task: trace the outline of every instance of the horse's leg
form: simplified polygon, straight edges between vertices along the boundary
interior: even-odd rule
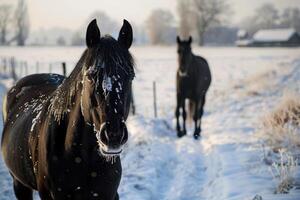
[[[199,104],[199,100],[196,100],[195,102],[194,113],[193,118],[195,127],[194,132],[194,138],[197,139],[199,138],[200,134],[200,129],[198,125],[199,113],[199,108],[198,110]]]
[[[18,200],[32,200],[33,198],[32,193],[32,189],[29,188],[25,186],[17,180],[18,179],[13,178],[13,182],[14,190],[15,195]]]
[[[201,123],[204,109],[205,101],[205,94],[204,94],[201,99],[200,106],[198,111],[198,115],[199,123],[197,128],[197,132],[199,135],[200,137],[201,129]]]
[[[186,121],[187,115],[185,107],[185,98],[182,103],[182,110],[183,124],[183,130],[181,136],[187,135],[186,134]]]

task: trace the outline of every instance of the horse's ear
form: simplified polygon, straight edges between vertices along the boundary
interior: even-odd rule
[[[176,38],[178,45],[181,41],[179,36],[178,35]]]
[[[189,36],[188,43],[190,43],[191,45],[192,41],[192,36]]]
[[[94,20],[92,20],[89,24],[87,28],[86,37],[86,43],[87,47],[91,48],[92,47],[93,47],[100,42],[100,31],[97,25],[97,22],[95,18]]]
[[[132,28],[130,24],[127,20],[124,19],[123,21],[123,25],[119,33],[118,40],[119,43],[126,48],[129,49],[132,43],[133,39],[133,33]]]

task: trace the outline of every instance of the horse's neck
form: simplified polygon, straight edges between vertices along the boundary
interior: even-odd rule
[[[186,66],[190,65],[193,59],[193,54],[191,51],[189,54],[185,56],[185,57],[182,61],[181,60],[179,64],[182,66]]]
[[[81,108],[81,91],[77,91],[77,93],[75,97],[75,101],[74,102],[70,108],[70,112],[68,112],[66,117],[67,123],[66,128],[65,147],[65,149],[70,149],[74,143],[77,143],[78,138],[83,138],[81,134],[84,134],[88,125],[85,123],[84,118],[82,115]]]
[[[56,121],[61,121],[62,119],[68,112],[73,105],[74,103],[74,98],[82,87],[81,88],[82,72],[82,66],[78,64],[72,72],[69,77],[65,78],[63,82],[53,93],[50,99],[50,106],[48,110],[50,111],[50,114],[54,116]]]

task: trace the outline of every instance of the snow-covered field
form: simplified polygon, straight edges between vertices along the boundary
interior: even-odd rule
[[[192,127],[186,137],[177,140],[174,127],[175,89],[175,74],[177,66],[176,47],[136,47],[131,50],[136,59],[136,77],[134,83],[134,96],[136,104],[137,115],[130,117],[127,122],[130,133],[129,141],[122,156],[123,174],[119,192],[122,200],[196,200],[200,199],[213,200],[251,200],[257,195],[270,200],[293,200],[300,199],[300,190],[295,187],[287,194],[273,194],[278,184],[270,172],[270,165],[265,165],[263,142],[255,133],[260,129],[262,117],[276,106],[283,95],[286,91],[293,91],[300,94],[300,48],[195,48],[194,52],[203,56],[208,60],[212,73],[212,84],[208,93],[202,125],[202,137],[199,141],[195,141],[192,136]],[[53,63],[52,72],[60,73],[59,62],[66,61],[69,73],[83,50],[82,48],[40,48],[36,47],[26,48],[12,48],[0,48],[0,56],[14,56],[18,59],[28,61],[30,72],[36,72],[36,62],[39,61],[39,72],[49,72],[49,62]],[[10,178],[0,155],[0,200],[14,199]],[[152,81],[156,81],[157,89],[158,118],[154,119],[152,85]],[[300,183],[300,171],[297,167],[296,182]],[[2,84],[0,92],[1,97],[5,89]]]

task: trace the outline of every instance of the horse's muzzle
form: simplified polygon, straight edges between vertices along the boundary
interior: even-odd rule
[[[113,125],[109,123],[103,123],[101,126],[99,134],[97,137],[101,153],[105,156],[111,156],[118,155],[122,152],[122,148],[125,143],[127,142],[128,138],[128,133],[127,128],[125,122],[121,122],[118,126],[117,128],[111,126],[113,126]]]

